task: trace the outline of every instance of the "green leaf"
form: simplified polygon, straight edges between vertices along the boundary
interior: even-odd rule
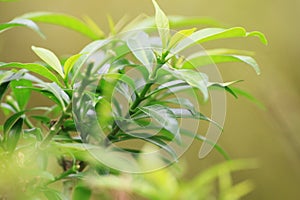
[[[105,33],[103,31],[90,17],[85,15],[84,17],[83,15],[83,19],[89,27],[95,34],[99,36],[99,40],[101,38],[103,38],[105,37]]]
[[[10,128],[6,133],[6,135],[4,135],[4,144],[6,145],[6,149],[10,152],[13,152],[15,149],[19,140],[21,135],[23,122],[23,118],[19,118]]]
[[[231,160],[229,156],[225,150],[220,146],[209,140],[203,136],[198,134],[193,133],[185,129],[180,129],[181,134],[183,134],[187,136],[192,137],[209,144],[210,145],[212,145],[214,149],[215,149],[227,160]]]
[[[63,86],[62,85],[58,78],[49,70],[46,67],[39,64],[33,63],[24,63],[26,64],[13,62],[11,63],[0,63],[0,68],[17,68],[26,69],[30,71],[40,75],[56,83],[61,86]]]
[[[161,105],[149,105],[151,106],[139,107],[139,111],[140,110],[151,118],[155,120],[161,127],[167,130],[175,136],[177,142],[180,142],[181,140],[179,132],[179,125],[177,120],[175,116],[170,109]]]
[[[236,96],[242,96],[246,98],[257,105],[259,107],[262,109],[266,109],[265,108],[264,104],[249,93],[241,89],[233,87],[229,87]]]
[[[92,192],[88,187],[80,185],[79,185],[77,186],[76,186],[74,190],[73,197],[72,199],[75,200],[89,200],[91,196]]]
[[[50,99],[52,100],[59,105],[63,110],[65,109],[65,105],[70,103],[70,99],[66,92],[55,83],[38,83],[40,84],[35,84],[36,87],[21,87],[19,88],[26,89],[30,89],[38,92],[46,96]]]
[[[149,41],[149,37],[146,33],[142,32],[141,32],[136,35],[137,36],[132,38],[132,37],[128,39],[127,44],[133,54],[147,69],[150,73],[152,71],[152,67],[153,67],[156,60],[156,58],[152,50],[151,51],[151,46]]]
[[[72,69],[74,65],[82,55],[83,54],[78,54],[74,55],[68,58],[65,63],[64,66],[64,71],[65,77],[63,78],[67,79],[69,73]]]
[[[22,112],[18,112],[14,114],[7,119],[4,124],[3,129],[4,134],[8,134],[8,133],[13,126],[22,116],[23,114],[24,116],[25,111],[20,111]]]
[[[114,21],[110,15],[107,15],[107,18],[109,26],[110,31],[113,35],[116,34],[115,26],[115,22]]]
[[[161,9],[155,0],[152,0],[155,10],[155,18],[156,26],[158,30],[162,43],[162,47],[164,50],[167,46],[170,34],[169,31],[169,21],[167,17],[163,11]]]
[[[33,30],[39,34],[42,38],[46,38],[40,30],[38,26],[32,21],[28,19],[24,19],[16,18],[9,22],[0,24],[0,33],[4,32],[5,31],[14,27],[18,27],[20,26],[27,27]]]
[[[193,34],[188,37],[187,38],[182,40],[177,46],[173,48],[171,52],[174,54],[176,54],[188,47],[195,44],[219,39],[232,38],[240,37],[257,36],[259,32],[253,32],[247,33],[244,28],[239,27],[235,27],[233,28],[228,29],[218,28],[206,28],[193,33]],[[261,42],[265,44],[265,38],[261,32],[260,35]]]
[[[195,33],[196,28],[191,28],[193,29],[182,30],[175,33],[171,38],[169,43],[168,44],[168,49],[172,48],[174,46],[183,39],[187,37],[188,36],[190,36],[194,31]]]
[[[251,66],[259,76],[260,72],[260,69],[256,61],[251,56],[241,55],[228,54],[224,54],[223,50],[220,51],[216,50],[208,50],[206,53],[208,54],[200,54],[199,56],[195,55],[191,55],[183,64],[181,68],[186,69],[195,68],[209,65],[214,64],[232,62],[242,62],[247,64]],[[248,52],[242,51],[240,52],[242,53],[246,53]],[[235,51],[238,53],[240,51],[236,50]],[[233,52],[234,50],[230,50]]]
[[[168,71],[174,76],[179,79],[184,81],[191,86],[200,90],[202,92],[205,102],[208,98],[208,91],[207,86],[208,82],[208,78],[206,74],[198,72],[193,70],[183,69],[182,70],[178,69],[179,70],[173,69],[169,69]]]
[[[56,55],[52,52],[50,50],[38,47],[32,46],[32,50],[45,62],[53,69],[63,78],[64,76],[64,74],[62,70],[62,67],[59,60]]]
[[[74,76],[72,78],[71,84],[75,84],[74,83],[77,77],[80,73],[81,72],[81,68],[91,55],[96,51],[110,42],[110,40],[98,40],[89,44],[81,50],[79,54],[83,54],[82,55],[74,65],[73,68],[74,72]]]
[[[10,82],[3,82],[5,83],[1,83],[0,86],[0,101],[1,101],[4,94],[8,87]]]
[[[236,94],[229,86],[236,83],[243,81],[241,80],[238,80],[234,81],[222,83],[212,82],[209,82],[208,87],[216,87],[224,89],[231,94],[236,98],[238,98]]]
[[[130,79],[132,78],[126,75],[127,74],[113,73],[106,73],[108,74],[104,74],[103,77],[111,79],[115,79],[123,82],[129,86],[131,87],[131,89],[135,90],[135,86],[136,88],[134,80]]]
[[[79,19],[68,15],[59,13],[43,12],[31,12],[33,13],[28,13],[21,16],[18,18],[29,19],[35,22],[40,22],[52,24],[62,26],[80,33],[94,40],[99,39],[103,37],[104,36],[98,33],[100,32],[96,32],[86,24]]]
[[[22,79],[20,80],[15,80],[11,82],[11,88],[15,98],[18,103],[19,107],[21,110],[25,109],[26,106],[30,98],[31,92],[29,89],[21,89],[16,87],[21,86],[30,87],[32,86],[32,82],[27,80]]]

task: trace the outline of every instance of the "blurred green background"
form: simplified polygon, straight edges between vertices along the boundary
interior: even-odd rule
[[[266,109],[262,110],[248,100],[241,98],[237,101],[229,95],[228,99],[227,116],[224,132],[219,142],[229,153],[232,158],[257,158],[260,162],[260,168],[258,169],[237,174],[236,179],[250,178],[256,183],[256,190],[244,199],[298,199],[300,194],[299,188],[300,182],[300,105],[299,59],[300,53],[300,0],[281,1],[277,0],[254,1],[229,0],[225,1],[217,0],[204,1],[194,0],[161,0],[157,2],[168,15],[203,16],[208,16],[228,25],[233,26],[242,26],[249,30],[259,30],[266,34],[269,41],[269,46],[262,46],[256,38],[220,41],[216,43],[204,45],[204,47],[211,47],[218,46],[232,48],[248,49],[256,52],[256,58],[262,69],[262,75],[257,76],[252,69],[241,64],[233,64],[223,65],[219,67],[223,75],[224,80],[243,79],[240,87],[250,92],[266,105]],[[153,16],[154,10],[150,0],[126,0],[122,1],[112,0],[108,1],[98,0],[75,1],[71,0],[25,0],[14,2],[0,2],[0,22],[6,22],[21,14],[32,11],[47,11],[64,12],[79,17],[83,15],[88,15],[98,23],[104,30],[108,30],[106,15],[110,14],[116,21],[126,14],[133,18],[142,12]],[[54,51],[59,55],[63,55],[76,53],[90,41],[85,37],[63,28],[49,25],[41,25],[42,29],[47,36],[47,40],[40,39],[33,31],[22,28],[16,28],[0,35],[0,61],[12,61],[33,62],[36,58],[30,49],[31,45],[46,47]],[[184,156],[183,160],[187,160],[189,173],[186,178],[190,177],[215,163],[221,162],[223,158],[217,153],[213,152],[207,157],[201,160],[197,159],[200,143],[195,143]]]

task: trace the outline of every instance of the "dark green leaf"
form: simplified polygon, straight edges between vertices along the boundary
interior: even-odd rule
[[[21,79],[23,80],[16,80],[11,82],[11,88],[15,98],[18,103],[20,110],[26,109],[25,108],[29,100],[31,93],[32,92],[28,89],[22,88],[24,89],[16,88],[19,86],[31,87],[32,86],[32,82],[27,80]]]
[[[213,146],[226,160],[230,160],[230,157],[229,156],[224,149],[217,144],[216,144],[211,141],[207,140],[208,139],[203,136],[198,134],[195,134],[187,130],[183,129],[180,130],[181,134],[188,135],[186,136],[192,137],[204,142]]]
[[[6,121],[5,120],[3,131],[4,129],[4,134],[8,134],[9,131],[13,126],[22,116],[25,112],[26,111],[20,111],[22,112],[18,112],[9,117]]]
[[[246,98],[254,103],[258,106],[263,109],[265,109],[265,108],[264,104],[257,99],[249,93],[241,89],[233,87],[229,87],[236,96],[242,96]]]
[[[1,101],[4,94],[7,89],[10,82],[3,82],[5,83],[1,83],[0,86],[0,101]]]
[[[10,151],[8,152],[13,152],[16,147],[21,135],[22,128],[23,122],[23,118],[19,118],[10,128],[6,133],[6,135],[4,135],[4,141],[6,146],[6,150]]]

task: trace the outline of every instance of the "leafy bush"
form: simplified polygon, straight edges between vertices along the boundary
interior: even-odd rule
[[[209,66],[215,63],[242,62],[251,66],[259,74],[259,67],[248,51],[228,49],[214,49],[205,51],[197,45],[210,41],[227,38],[258,36],[263,43],[267,43],[263,34],[257,31],[247,32],[242,27],[226,28],[204,28],[199,30],[195,28],[173,31],[169,29],[190,26],[215,26],[216,22],[205,18],[167,17],[154,0],[155,17],[139,16],[130,22],[121,20],[115,24],[109,17],[111,33],[106,35],[91,18],[86,17],[84,21],[65,14],[44,12],[28,13],[0,25],[0,32],[19,26],[28,27],[44,37],[37,23],[49,23],[65,27],[78,32],[94,40],[80,52],[65,59],[60,59],[51,51],[44,48],[32,46],[32,50],[40,58],[40,62],[30,63],[0,63],[0,95],[2,111],[7,117],[1,128],[0,143],[0,154],[1,160],[0,171],[1,177],[6,177],[0,180],[2,198],[14,199],[19,198],[31,198],[63,199],[73,197],[73,199],[89,199],[92,195],[98,199],[122,198],[115,195],[127,196],[121,192],[132,193],[151,199],[206,199],[215,195],[213,180],[219,177],[220,183],[219,199],[237,199],[247,193],[251,186],[247,181],[232,187],[230,172],[252,167],[252,163],[232,161],[217,166],[198,176],[190,183],[180,182],[167,168],[149,175],[131,175],[122,172],[146,172],[155,170],[174,163],[195,137],[217,150],[227,159],[229,158],[225,151],[212,140],[197,133],[199,120],[209,121],[222,132],[220,124],[199,111],[199,103],[207,102],[212,90],[219,89],[226,91],[235,96],[242,95],[250,97],[246,92],[231,86],[239,81],[223,82],[216,82],[213,77],[199,71],[205,66]],[[52,106],[31,106],[29,101],[33,99],[32,92],[45,96],[52,101]],[[192,131],[186,126],[186,122],[197,124]],[[55,158],[62,169],[60,174],[54,161]],[[194,46],[198,52],[190,53]]]

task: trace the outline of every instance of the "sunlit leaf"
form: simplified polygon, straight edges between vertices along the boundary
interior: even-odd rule
[[[18,120],[13,123],[11,127],[7,130],[6,131],[4,136],[4,140],[7,150],[10,152],[14,151],[14,150],[16,147],[21,135],[23,122],[24,121],[23,118],[18,118]]]
[[[82,55],[83,54],[78,54],[74,55],[68,58],[65,63],[64,66],[64,70],[65,78],[64,76],[65,80],[67,78],[69,73],[72,69],[74,65],[77,61]]]
[[[64,74],[62,70],[62,67],[59,60],[56,55],[52,52],[50,50],[38,47],[32,46],[32,50],[45,62],[53,69],[62,77],[64,77]]]
[[[190,36],[194,31],[195,33],[196,28],[191,28],[193,29],[182,30],[175,33],[171,38],[169,43],[168,44],[168,49],[172,48],[174,46],[183,39],[187,37],[188,36]]]
[[[193,33],[193,34],[186,38],[181,41],[177,46],[172,49],[172,54],[176,54],[190,46],[199,43],[201,43],[213,40],[229,38],[243,37],[252,36],[257,36],[259,32],[254,32],[247,33],[245,29],[240,27],[235,27],[233,28],[226,29],[220,28],[206,28]],[[262,43],[265,43],[266,40],[262,33],[259,38],[260,38]]]
[[[46,38],[40,30],[38,26],[32,21],[28,19],[26,19],[16,18],[9,22],[0,24],[0,33],[4,32],[5,31],[14,27],[23,26],[23,27],[27,27],[33,30],[39,34],[42,38]]]
[[[207,91],[208,78],[206,74],[198,72],[193,70],[189,70],[183,69],[182,70],[178,69],[179,70],[174,69],[170,69],[169,72],[175,76],[177,78],[184,81],[190,85],[192,87],[194,87],[198,89],[202,92],[205,102],[208,98],[208,89]]]
[[[167,47],[167,45],[169,38],[170,35],[169,30],[169,21],[167,17],[163,11],[161,9],[155,0],[152,0],[153,4],[155,8],[155,18],[156,26],[162,42],[162,47],[165,48]]]
[[[17,68],[26,69],[30,71],[40,75],[56,83],[61,86],[63,86],[62,85],[57,76],[56,76],[49,70],[46,67],[39,64],[33,63],[19,63],[14,62],[10,63],[0,63],[0,68]]]
[[[128,39],[127,44],[131,51],[134,55],[148,70],[150,73],[152,70],[152,68],[156,60],[156,58],[152,50],[151,51],[151,46],[149,41],[149,37],[146,33],[142,32],[139,33],[135,36],[137,37],[130,38]]]
[[[31,12],[33,13],[28,13],[21,16],[19,18],[25,19],[29,19],[35,22],[39,22],[52,24],[62,26],[80,33],[94,40],[99,39],[104,36],[98,33],[100,32],[95,32],[86,24],[79,19],[69,15],[59,13],[43,12]]]

